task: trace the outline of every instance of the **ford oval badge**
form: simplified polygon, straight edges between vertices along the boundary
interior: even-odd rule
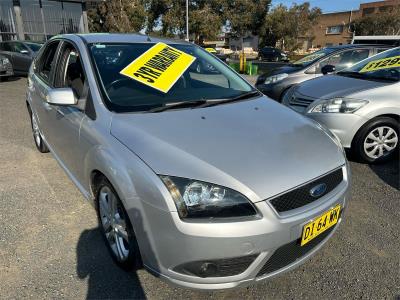
[[[316,198],[320,197],[325,193],[327,189],[327,185],[324,183],[320,183],[322,184],[319,184],[310,189],[310,194],[311,196]]]

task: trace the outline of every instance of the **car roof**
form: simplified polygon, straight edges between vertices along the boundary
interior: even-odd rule
[[[330,46],[326,47],[326,48],[338,50],[352,48],[366,48],[381,47],[385,47],[389,48],[393,47],[393,46],[381,44],[347,44],[345,45]]]
[[[110,33],[92,33],[90,34],[71,34],[59,35],[53,38],[67,38],[71,36],[77,36],[84,40],[87,43],[152,43],[150,44],[161,42],[168,44],[188,44],[193,45],[190,43],[177,39],[167,39],[155,37],[150,36],[141,34],[132,34]]]

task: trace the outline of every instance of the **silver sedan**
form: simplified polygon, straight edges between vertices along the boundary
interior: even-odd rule
[[[390,159],[399,154],[400,94],[400,47],[380,53],[334,75],[329,75],[305,82],[292,88],[284,97],[283,104],[317,121],[337,135],[344,147],[349,149],[361,160],[369,163],[380,162]]]
[[[245,285],[288,271],[307,260],[333,235],[341,221],[349,196],[350,175],[343,149],[336,137],[316,123],[265,97],[218,59],[193,44],[152,38],[140,35],[91,34],[57,36],[44,45],[31,67],[28,79],[27,104],[32,123],[34,140],[40,153],[50,151],[82,193],[95,206],[106,245],[116,263],[123,268],[129,270],[142,266],[160,278],[182,286],[201,289],[222,289]]]

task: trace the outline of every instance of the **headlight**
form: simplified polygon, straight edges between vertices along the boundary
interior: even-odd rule
[[[288,77],[288,74],[286,73],[281,73],[283,74],[279,74],[271,76],[270,76],[266,78],[264,83],[266,84],[270,84],[278,82]]]
[[[310,113],[352,113],[356,111],[368,103],[368,101],[364,100],[353,99],[339,98],[332,99],[326,100],[319,102],[308,111]]]
[[[0,64],[6,65],[4,64],[9,64],[10,62],[8,58],[4,57],[5,58],[0,58]]]
[[[225,187],[209,183],[184,178],[167,176],[160,175],[160,176],[170,193],[175,203],[179,216],[183,219],[206,218],[226,218],[252,216],[256,216],[257,212],[251,202],[244,196],[238,192]]]

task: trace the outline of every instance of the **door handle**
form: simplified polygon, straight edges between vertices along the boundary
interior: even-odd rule
[[[57,114],[59,114],[64,117],[65,115],[65,114],[61,109],[57,108],[56,110]]]

